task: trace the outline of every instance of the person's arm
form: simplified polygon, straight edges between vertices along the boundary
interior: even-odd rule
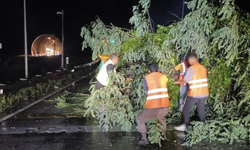
[[[115,67],[115,65],[110,64],[108,65],[107,66],[107,72],[112,71],[114,71]],[[133,78],[130,77],[126,78],[126,81],[131,81],[132,79]]]
[[[184,80],[180,81],[175,81],[174,84],[185,84],[192,80],[193,75],[194,73],[194,71],[190,66],[187,70],[187,71],[184,77]]]
[[[115,65],[110,64],[108,65],[107,65],[106,69],[107,67],[107,72],[112,71],[114,71]]]
[[[184,84],[189,83],[185,80],[181,80],[183,81],[175,81],[174,84]]]
[[[148,88],[146,79],[144,77],[143,82],[143,87],[146,92],[148,92]]]

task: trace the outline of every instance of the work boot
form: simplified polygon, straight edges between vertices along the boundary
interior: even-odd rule
[[[164,141],[167,140],[166,131],[162,131],[162,136]]]
[[[145,146],[149,144],[150,143],[146,140],[143,140],[143,139],[139,141],[138,145],[143,146]]]
[[[176,130],[179,131],[186,131],[187,129],[186,125],[184,124],[181,125],[173,128]]]
[[[166,133],[162,133],[164,134],[162,136],[164,141],[166,141],[167,140]]]

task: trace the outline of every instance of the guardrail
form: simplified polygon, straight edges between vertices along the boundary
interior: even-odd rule
[[[46,99],[47,99],[52,96],[62,91],[78,82],[87,77],[92,75],[95,71],[90,72],[88,75],[87,75],[79,77],[81,78],[76,79],[68,84],[58,89],[53,92],[48,94],[37,100],[28,105],[23,107],[24,108],[19,109],[16,111],[1,118],[0,119],[0,123],[1,123],[6,120],[22,112],[35,105],[41,102]],[[95,64],[99,61],[94,62],[96,63],[92,63],[93,66]]]
[[[47,72],[47,74],[43,76],[41,75],[37,75],[29,80],[20,78],[21,82],[10,84],[0,84],[0,94],[6,94],[17,90],[23,88],[31,86],[37,83],[44,82],[45,82],[51,79],[55,79],[61,77],[63,75],[75,72],[80,69],[83,69],[89,66],[90,66],[94,65],[100,61],[100,59],[81,65],[76,66],[75,65],[73,69],[63,69],[57,70],[53,73],[54,72]]]
[[[78,69],[83,68],[87,66],[90,66],[100,61],[100,59],[96,60],[92,62],[82,65],[74,66],[74,69]]]

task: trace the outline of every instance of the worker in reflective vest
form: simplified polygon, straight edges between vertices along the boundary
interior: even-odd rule
[[[188,70],[189,65],[188,61],[187,61],[185,56],[182,57],[182,62],[175,67],[174,69],[180,72],[179,75],[179,79],[180,81],[184,80],[184,76],[186,72],[187,68]],[[179,84],[180,86],[179,103],[179,110],[182,111],[184,104],[184,100],[186,96],[188,89],[188,85],[185,83],[181,83]]]
[[[198,59],[196,54],[192,52],[189,56],[188,61],[191,66],[188,69],[184,77],[184,80],[180,81],[175,81],[174,84],[187,83],[189,84],[189,88],[186,101],[183,110],[184,122],[181,126],[175,127],[176,130],[181,131],[186,131],[186,127],[189,123],[190,119],[190,112],[192,108],[195,104],[197,104],[200,120],[204,122],[206,117],[205,115],[205,111],[204,104],[205,106],[205,101],[209,94],[208,82],[207,75],[207,69],[202,65],[198,62]]]
[[[169,99],[167,86],[168,78],[163,74],[159,72],[159,68],[157,64],[151,64],[149,68],[149,72],[150,74],[145,77],[143,82],[143,86],[146,92],[147,92],[147,96],[144,110],[140,114],[137,119],[138,131],[142,133],[142,138],[139,143],[139,145],[147,145],[148,143],[147,135],[146,122],[156,117],[158,120],[162,125],[162,129],[164,137],[165,139],[166,137],[166,124],[165,117],[168,113],[170,104],[169,103]]]
[[[100,61],[99,69],[100,68],[101,69],[104,64],[110,59],[110,55],[99,55]]]
[[[110,55],[110,59],[105,63],[104,64],[101,68],[97,76],[97,82],[95,88],[97,90],[108,85],[108,72],[111,71],[115,71],[115,65],[118,63],[119,59],[117,54],[115,53],[114,53]]]

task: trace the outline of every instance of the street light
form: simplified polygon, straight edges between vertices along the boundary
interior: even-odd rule
[[[22,1],[24,2],[24,40],[25,54],[25,77],[27,80],[28,76],[28,60],[27,45],[27,30],[26,15],[26,0]]]
[[[62,17],[62,28],[61,26],[62,30],[62,49],[61,62],[61,68],[64,69],[64,10],[60,11],[62,12],[57,12],[58,15],[59,13]]]

